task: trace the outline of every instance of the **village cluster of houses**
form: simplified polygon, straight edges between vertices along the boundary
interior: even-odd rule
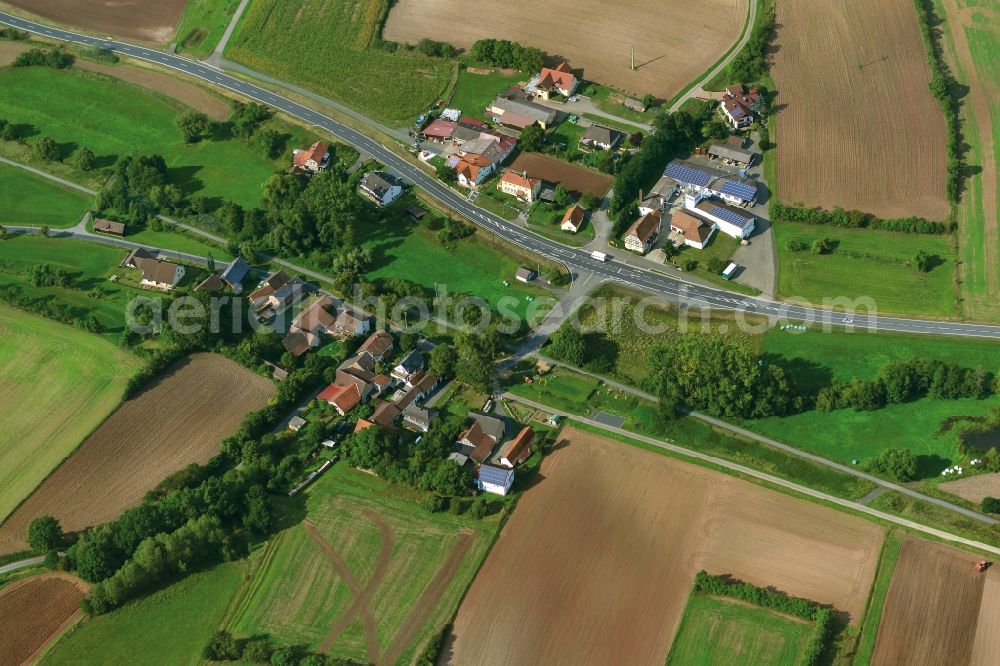
[[[404,190],[402,182],[397,178],[385,172],[379,171],[374,171],[366,174],[359,182],[358,187],[361,194],[376,205],[382,207],[391,203],[401,196]],[[305,149],[293,149],[292,154],[292,172],[299,175],[310,176],[326,169],[330,165],[331,153],[328,144],[318,141]]]

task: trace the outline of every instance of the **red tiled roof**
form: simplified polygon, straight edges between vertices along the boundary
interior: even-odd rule
[[[371,334],[359,348],[357,353],[366,352],[375,357],[382,357],[390,350],[394,342],[392,335],[387,332],[380,331]]]
[[[539,182],[539,179],[525,176],[512,170],[508,170],[501,179],[501,181],[525,189],[533,189],[535,185]]]
[[[577,204],[574,204],[568,208],[562,219],[561,224],[571,222],[574,228],[578,230],[584,218],[585,210]]]
[[[659,211],[653,211],[638,219],[628,230],[625,235],[626,237],[635,235],[641,243],[646,243],[650,236],[659,228],[660,216]]]
[[[475,421],[469,428],[460,435],[460,439],[468,442],[475,448],[470,455],[476,462],[482,463],[488,458],[490,453],[497,442],[483,430],[479,422]]]
[[[311,159],[317,163],[321,162],[328,149],[327,145],[322,142],[318,141],[311,145],[309,149],[297,151],[294,155],[293,160],[294,166],[301,168],[305,167],[305,163]]]
[[[681,230],[686,239],[695,240],[701,243],[705,242],[709,236],[712,228],[704,221],[682,210],[678,210],[673,215],[670,221],[670,226]]]
[[[501,451],[501,458],[505,458],[513,464],[523,461],[530,455],[529,448],[533,440],[534,432],[530,427],[524,427],[516,437],[505,445]]]
[[[398,407],[392,402],[385,401],[379,404],[371,416],[371,421],[386,428],[392,427],[395,421],[401,413]]]
[[[317,399],[323,400],[337,407],[341,412],[345,413],[349,411],[358,404],[361,400],[360,392],[355,384],[351,384],[347,386],[339,386],[332,383],[318,395]]]
[[[436,119],[423,130],[421,132],[424,136],[443,139],[450,138],[455,130],[457,123],[440,119]]]
[[[554,68],[543,68],[540,73],[541,77],[538,86],[542,88],[554,88],[567,89],[572,86],[575,78],[568,63],[564,62]]]
[[[369,428],[375,426],[376,424],[368,420],[364,419],[359,419],[356,424],[353,433],[357,433]]]

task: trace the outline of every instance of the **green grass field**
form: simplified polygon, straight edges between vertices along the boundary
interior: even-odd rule
[[[50,136],[59,144],[65,157],[80,147],[88,147],[97,155],[99,167],[108,167],[120,156],[137,153],[162,155],[169,168],[168,178],[189,194],[202,195],[218,201],[229,199],[249,208],[259,203],[264,181],[280,166],[286,166],[286,156],[274,162],[265,159],[244,143],[234,139],[184,144],[175,119],[188,108],[166,97],[116,79],[76,69],[58,71],[42,67],[0,69],[0,87],[9,93],[0,98],[0,116],[15,124],[32,126],[36,134],[25,139],[30,143],[36,136]],[[0,151],[13,144],[0,142]],[[47,168],[44,162],[35,166]]]
[[[463,115],[467,115],[482,120],[487,120],[484,111],[486,106],[494,100],[496,96],[508,88],[522,82],[526,82],[529,77],[521,74],[508,75],[497,72],[492,74],[477,74],[471,73],[465,69],[460,69],[458,76],[455,91],[449,106],[461,110]]]
[[[523,319],[529,309],[550,302],[549,293],[542,288],[517,282],[514,276],[519,265],[516,260],[502,250],[494,250],[488,246],[489,238],[478,238],[483,232],[456,242],[448,247],[443,246],[424,225],[413,226],[386,219],[376,226],[359,232],[359,237],[367,239],[361,244],[372,252],[374,268],[367,274],[369,279],[386,278],[401,278],[434,290],[435,284],[444,287],[452,294],[469,294],[482,298],[494,309],[501,305]],[[505,279],[510,286],[503,285]]]
[[[203,58],[211,53],[221,38],[239,4],[239,0],[187,0],[177,28],[176,41],[178,45],[178,52],[183,53],[195,58]]]
[[[303,85],[313,91],[333,98],[386,123],[409,125],[443,95],[453,76],[456,66],[453,60],[429,57],[401,48],[393,53],[379,47],[381,29],[390,4],[387,0],[344,0],[338,3],[319,0],[253,0],[226,50],[227,57],[287,81]]]
[[[491,543],[489,533],[498,526],[494,519],[483,523],[447,514],[431,514],[419,506],[419,493],[390,484],[338,463],[307,491],[308,520],[314,524],[320,537],[331,545],[362,584],[380,575],[368,604],[383,660],[389,653],[396,656],[389,661],[408,661],[450,619]],[[260,567],[247,582],[228,627],[237,636],[267,634],[284,643],[319,649],[352,604],[353,595],[308,532],[304,522],[286,530],[269,546]],[[427,615],[409,636],[399,637],[422,596],[464,534],[472,535],[471,546],[438,596],[422,609]],[[328,655],[364,661],[379,659],[368,654],[360,616],[342,626],[343,631],[331,636]],[[376,520],[383,520],[393,544],[386,544]],[[381,548],[387,548],[388,557],[381,569],[378,564]]]
[[[939,316],[956,315],[957,306],[953,289],[954,253],[946,236],[907,234],[864,229],[842,229],[826,226],[781,222],[773,225],[779,260],[779,291],[783,297],[804,298],[815,304],[824,305],[824,299],[843,297],[853,299],[865,297],[873,299],[879,312]],[[794,240],[801,241],[810,247],[813,241],[826,236],[835,242],[833,253],[825,255],[815,255],[808,250],[793,252],[788,249],[788,243]],[[923,250],[935,258],[935,266],[927,273],[920,273],[913,267],[903,262],[912,262],[918,250]]]
[[[91,197],[21,169],[0,163],[0,201],[4,202],[0,210],[0,226],[49,226],[53,228],[70,227],[78,223],[92,203]]]
[[[195,665],[204,663],[200,652],[210,640],[223,618],[231,598],[241,582],[246,568],[244,563],[227,563],[189,576],[174,585],[133,602],[111,613],[87,620],[56,643],[45,656],[42,663],[54,665],[71,664],[79,666],[134,663],[179,665],[184,664]]]
[[[757,666],[795,666],[814,630],[813,624],[733,600],[692,593],[689,598],[681,624],[675,637],[667,661],[668,666],[741,666],[748,663]]]
[[[896,532],[890,531],[884,543],[875,579],[871,588],[867,605],[855,654],[854,666],[868,666],[873,652],[884,605],[891,579],[901,546],[901,540]]]
[[[7,398],[0,403],[0,430],[3,434],[0,450],[0,522],[45,479],[120,402],[126,381],[142,364],[138,358],[97,336],[61,324],[0,305],[0,390]]]
[[[189,232],[177,228],[161,231],[142,229],[132,232],[127,225],[125,239],[131,242],[141,244],[151,248],[160,248],[204,257],[210,255],[218,261],[231,261],[233,257],[226,249],[211,242],[200,238]],[[92,223],[88,225],[88,230],[93,231]]]

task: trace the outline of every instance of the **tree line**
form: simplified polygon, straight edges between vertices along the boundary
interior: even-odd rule
[[[856,210],[844,210],[838,207],[831,211],[795,205],[786,205],[773,200],[770,205],[771,220],[778,222],[791,222],[815,225],[825,225],[853,229],[866,228],[915,234],[945,234],[957,228],[954,223],[948,225],[916,216],[884,219]]]
[[[499,39],[482,39],[475,42],[470,52],[473,59],[502,68],[516,69],[523,72],[538,72],[544,66],[545,54],[538,48],[524,46],[511,40]]]

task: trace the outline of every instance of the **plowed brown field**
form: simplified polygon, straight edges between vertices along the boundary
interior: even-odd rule
[[[1000,655],[1000,569],[992,568],[987,571],[977,623],[975,636],[970,664],[974,666],[994,666],[997,662]]]
[[[0,526],[0,554],[26,548],[27,527],[32,519],[47,514],[58,517],[64,530],[71,532],[114,519],[122,510],[138,503],[146,492],[168,475],[193,462],[204,463],[215,454],[222,439],[234,431],[246,414],[262,407],[274,392],[274,384],[218,354],[196,354],[181,362],[140,394],[122,405],[50,476]]]
[[[984,473],[940,484],[940,489],[978,504],[985,496],[996,497],[1000,496],[1000,473]]]
[[[884,607],[871,664],[875,666],[907,664],[912,666],[943,664],[962,666],[970,663],[986,575],[974,571],[975,556],[947,546],[910,538],[905,541],[895,568]]]
[[[942,111],[929,92],[929,70],[912,0],[785,0],[775,3],[777,28],[772,72],[777,92],[778,115],[776,133],[778,195],[784,202],[862,210],[885,217],[916,215],[939,220],[947,216],[945,126]]]
[[[29,12],[37,17],[59,24],[81,28],[90,32],[150,42],[165,43],[170,40],[187,0],[3,0],[6,4]]]
[[[415,43],[426,36],[468,49],[476,40],[484,38],[510,39],[567,59],[574,68],[582,69],[585,78],[614,86],[640,95],[650,93],[668,99],[708,69],[738,40],[747,12],[747,0],[633,0],[611,6],[599,0],[551,0],[542,5],[532,0],[516,0],[500,3],[489,0],[398,0],[390,12],[384,31],[386,39]],[[637,69],[630,69],[630,49],[634,45]]]
[[[588,192],[599,198],[603,198],[611,186],[613,180],[611,176],[572,165],[559,159],[538,153],[524,152],[519,155],[511,165],[511,169],[518,172],[527,172],[528,176],[542,179],[550,183],[559,184],[572,193],[577,194]]]
[[[525,493],[460,607],[446,654],[454,664],[565,663],[622,664],[663,664],[678,626],[695,573],[701,568],[832,605],[856,619],[862,611],[874,573],[884,531],[876,525],[818,505],[788,497],[712,471],[591,434],[567,428],[563,440],[541,466],[543,481]]]
[[[53,638],[80,616],[79,603],[84,594],[85,584],[67,574],[51,573],[27,578],[0,589],[0,649],[0,664],[11,665],[27,663]]]

